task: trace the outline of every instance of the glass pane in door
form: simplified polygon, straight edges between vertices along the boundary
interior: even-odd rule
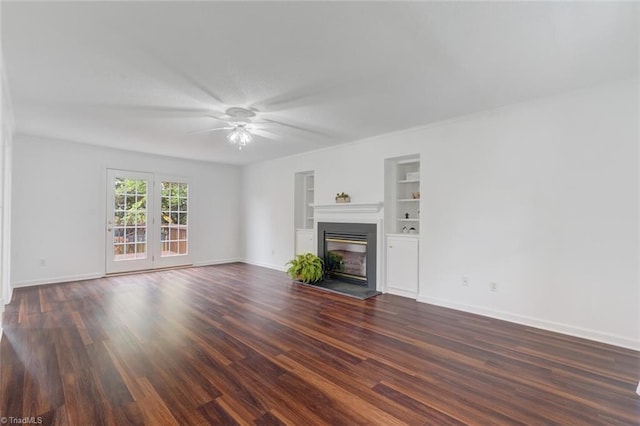
[[[147,258],[147,192],[148,188],[147,180],[115,177],[114,182],[113,239],[113,261],[119,261]]]
[[[188,184],[179,182],[161,181],[161,226],[160,231],[161,239],[161,257],[182,256],[188,254]]]

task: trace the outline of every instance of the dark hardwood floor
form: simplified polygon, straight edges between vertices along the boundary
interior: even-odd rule
[[[316,424],[415,424],[640,425],[640,398],[635,393],[640,371],[640,353],[386,295],[360,301],[294,284],[282,273],[241,263],[113,277],[89,281],[17,289],[4,314],[4,330],[0,350],[1,397],[0,415],[7,418],[41,417],[42,424],[78,425],[249,424],[311,425]]]

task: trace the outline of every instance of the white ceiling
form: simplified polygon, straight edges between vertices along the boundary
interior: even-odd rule
[[[2,50],[12,99],[17,132],[178,157],[241,164],[322,148],[569,90],[638,76],[639,3],[365,2],[1,2]],[[261,125],[274,139],[257,136],[249,147],[240,152],[226,141],[226,130],[196,135],[188,132],[226,125],[212,117],[232,106],[255,108],[258,119],[277,121]]]

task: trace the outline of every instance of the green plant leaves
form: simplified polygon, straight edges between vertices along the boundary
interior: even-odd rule
[[[297,255],[294,259],[289,261],[286,265],[292,265],[286,270],[293,280],[299,280],[306,283],[312,283],[320,281],[323,277],[324,273],[324,267],[323,260],[319,257],[311,253]]]

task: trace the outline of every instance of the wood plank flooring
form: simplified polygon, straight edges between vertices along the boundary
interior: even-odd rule
[[[524,424],[529,425],[640,425],[640,398],[635,393],[640,372],[640,353],[386,295],[360,301],[293,284],[283,273],[241,263],[113,277],[88,281],[17,289],[4,314],[4,332],[0,348],[0,415],[8,418],[41,417],[42,424],[69,425],[198,425],[215,424],[302,425],[405,424],[454,425]]]

